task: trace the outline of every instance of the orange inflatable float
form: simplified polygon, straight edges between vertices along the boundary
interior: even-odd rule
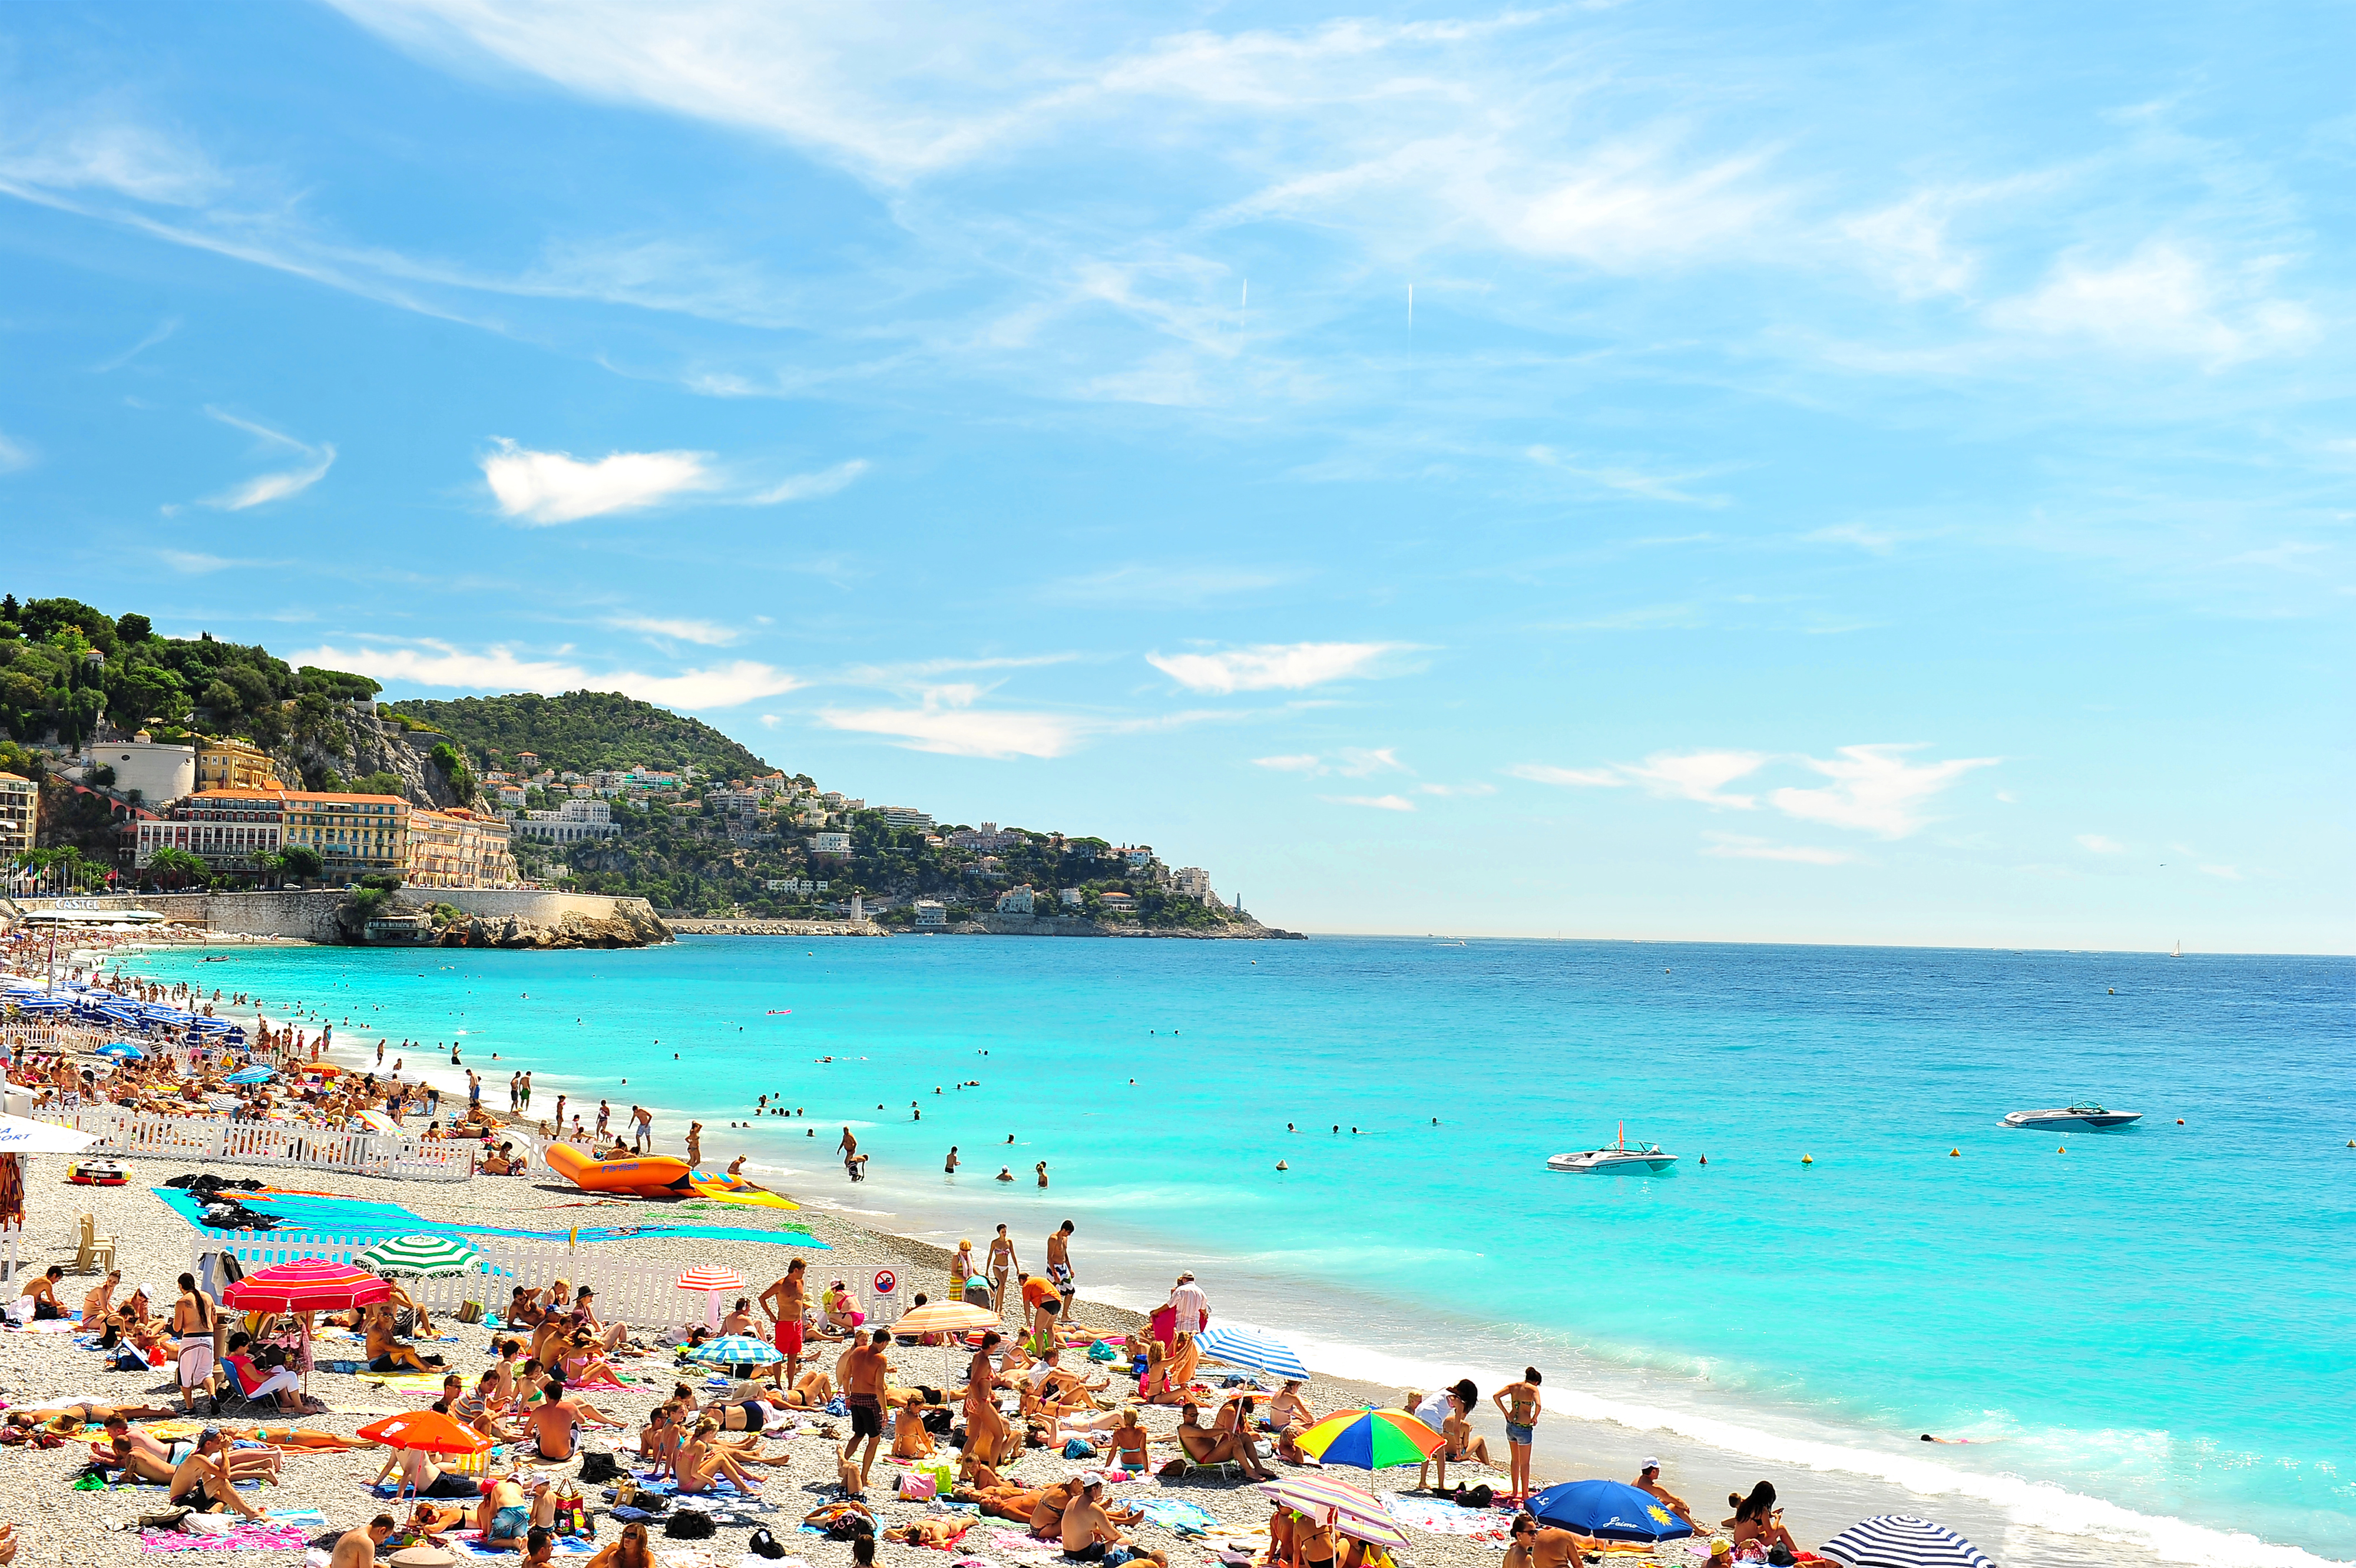
[[[725,1202],[792,1209],[799,1206],[739,1176],[697,1171],[683,1160],[664,1156],[640,1156],[602,1160],[572,1144],[560,1142],[549,1144],[542,1155],[550,1168],[584,1191],[652,1197],[701,1197]]]

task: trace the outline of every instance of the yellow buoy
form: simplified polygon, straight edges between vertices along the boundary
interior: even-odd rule
[[[1275,1168],[1279,1171],[1285,1171],[1289,1170],[1289,1165],[1287,1162],[1280,1159]]]
[[[2057,1154],[2066,1154],[2066,1147],[2057,1147]]]
[[[1957,1148],[1951,1148],[1951,1157],[1959,1157],[1959,1147]]]
[[[1813,1165],[1813,1159],[1811,1155],[1804,1154],[1803,1160],[1803,1165]]]
[[[2176,1119],[2176,1124],[2180,1125],[2184,1125],[2185,1122],[2183,1118]]]

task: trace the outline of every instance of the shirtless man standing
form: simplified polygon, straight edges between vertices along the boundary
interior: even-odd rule
[[[776,1379],[780,1387],[796,1380],[804,1341],[804,1322],[806,1311],[805,1260],[792,1259],[784,1276],[762,1293],[758,1304],[773,1318],[775,1347],[786,1356]]]
[[[852,1424],[851,1448],[864,1438],[867,1448],[860,1469],[862,1486],[871,1471],[884,1431],[883,1401],[890,1369],[885,1351],[891,1337],[888,1330],[877,1328],[866,1345],[855,1345],[843,1358],[839,1370]]]
[[[1056,1287],[1062,1299],[1064,1319],[1068,1323],[1076,1290],[1068,1249],[1069,1240],[1076,1228],[1073,1220],[1067,1219],[1046,1240],[1047,1276]]]
[[[1014,1246],[1004,1224],[999,1224],[989,1254],[989,1264],[992,1286],[992,1308],[1002,1312],[1004,1296],[1010,1275],[1020,1270]]]
[[[394,1533],[397,1524],[391,1514],[379,1514],[364,1527],[357,1527],[340,1537],[331,1553],[328,1568],[371,1568],[376,1560],[376,1548]]]

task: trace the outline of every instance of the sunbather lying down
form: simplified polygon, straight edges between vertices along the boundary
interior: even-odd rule
[[[170,1419],[185,1413],[177,1406],[121,1405],[89,1400],[51,1403],[10,1411],[0,1415],[0,1426],[24,1432],[45,1424],[50,1431],[71,1435],[85,1424],[100,1424],[117,1415],[128,1421]]]

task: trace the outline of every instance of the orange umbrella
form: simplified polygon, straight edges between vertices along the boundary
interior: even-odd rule
[[[357,1436],[393,1449],[420,1450],[440,1455],[467,1455],[484,1453],[493,1445],[489,1438],[460,1424],[446,1414],[430,1409],[382,1418],[359,1429]]]

